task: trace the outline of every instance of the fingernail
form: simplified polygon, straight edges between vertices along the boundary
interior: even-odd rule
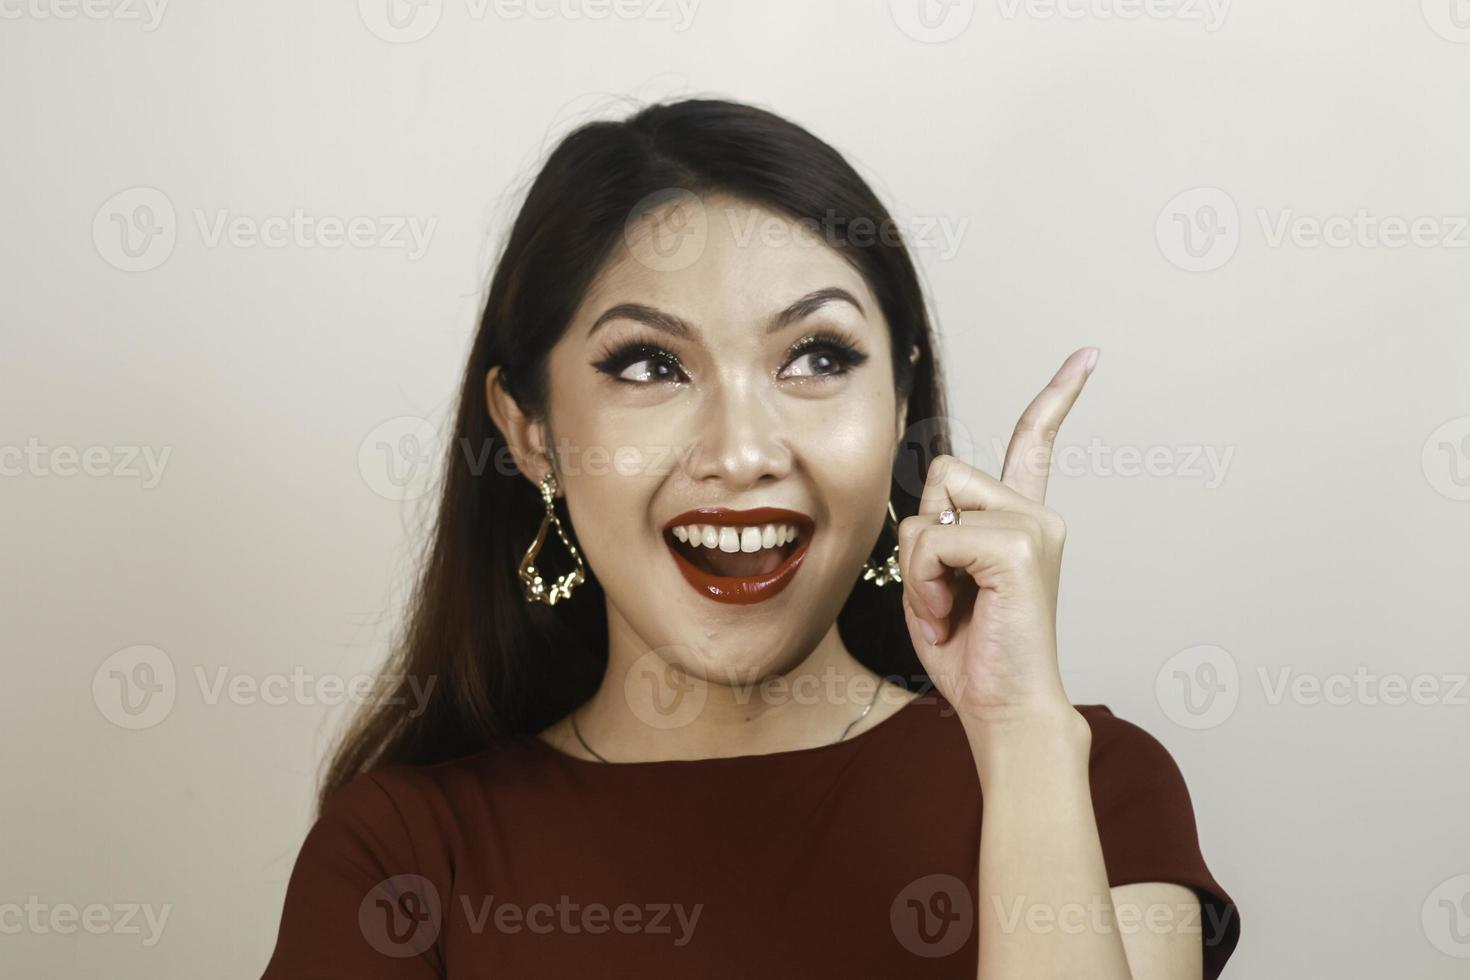
[[[937,630],[929,621],[920,619],[920,632],[922,633],[929,645],[933,646],[937,642],[938,636]]]
[[[1086,373],[1090,375],[1097,363],[1100,355],[1100,349],[1096,348],[1091,348],[1084,361],[1084,369]]]

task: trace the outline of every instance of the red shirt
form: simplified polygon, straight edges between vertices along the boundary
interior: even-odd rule
[[[305,839],[289,882],[277,943],[262,980],[406,978],[672,978],[881,977],[974,979],[977,968],[976,889],[983,799],[964,729],[945,698],[930,691],[870,728],[835,744],[763,755],[611,764],[572,758],[530,734],[505,739],[478,753],[436,765],[387,767],[359,776],[333,797]],[[1077,706],[1093,729],[1089,781],[1110,886],[1146,881],[1179,882],[1199,894],[1206,980],[1217,977],[1239,939],[1239,915],[1201,856],[1188,789],[1172,757],[1154,737],[1100,705]]]

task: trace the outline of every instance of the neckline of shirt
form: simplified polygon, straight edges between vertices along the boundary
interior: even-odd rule
[[[572,755],[550,744],[533,733],[520,736],[533,743],[540,751],[571,764],[607,770],[732,765],[750,764],[763,762],[774,763],[786,760],[805,759],[822,753],[848,750],[906,717],[912,717],[918,714],[914,707],[922,703],[937,705],[943,696],[936,690],[931,689],[913,697],[887,717],[871,726],[843,740],[818,745],[766,753],[757,753],[689,759],[670,759],[619,761],[604,762]]]

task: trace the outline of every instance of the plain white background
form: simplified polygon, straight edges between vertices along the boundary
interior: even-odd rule
[[[992,473],[1020,410],[1073,348],[1099,345],[1101,362],[1063,430],[1048,500],[1071,524],[1060,612],[1060,652],[1073,701],[1105,703],[1161,738],[1189,779],[1206,860],[1241,907],[1245,934],[1228,976],[1461,977],[1470,967],[1470,907],[1466,558],[1470,534],[1470,6],[1462,1],[957,0],[940,2],[626,2],[621,8],[466,0],[210,3],[193,0],[0,0],[0,128],[5,132],[0,355],[0,646],[4,655],[0,828],[0,972],[12,977],[257,977],[273,946],[285,883],[308,822],[316,766],[348,707],[338,685],[374,668],[387,650],[429,500],[411,458],[448,412],[499,236],[543,153],[573,125],[680,94],[731,96],[785,113],[846,153],[911,233],[937,319],[957,424]]]

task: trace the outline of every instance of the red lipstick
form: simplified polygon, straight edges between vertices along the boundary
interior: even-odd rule
[[[786,588],[804,559],[814,530],[814,520],[801,513],[782,508],[762,507],[745,510],[734,510],[723,508],[701,508],[680,514],[665,523],[664,533],[671,555],[687,582],[699,593],[718,602],[741,605],[760,602],[774,597]],[[672,527],[692,524],[737,527],[761,526],[767,524],[789,524],[797,527],[797,541],[794,550],[775,568],[764,574],[739,577],[717,576],[690,563],[672,534]]]

